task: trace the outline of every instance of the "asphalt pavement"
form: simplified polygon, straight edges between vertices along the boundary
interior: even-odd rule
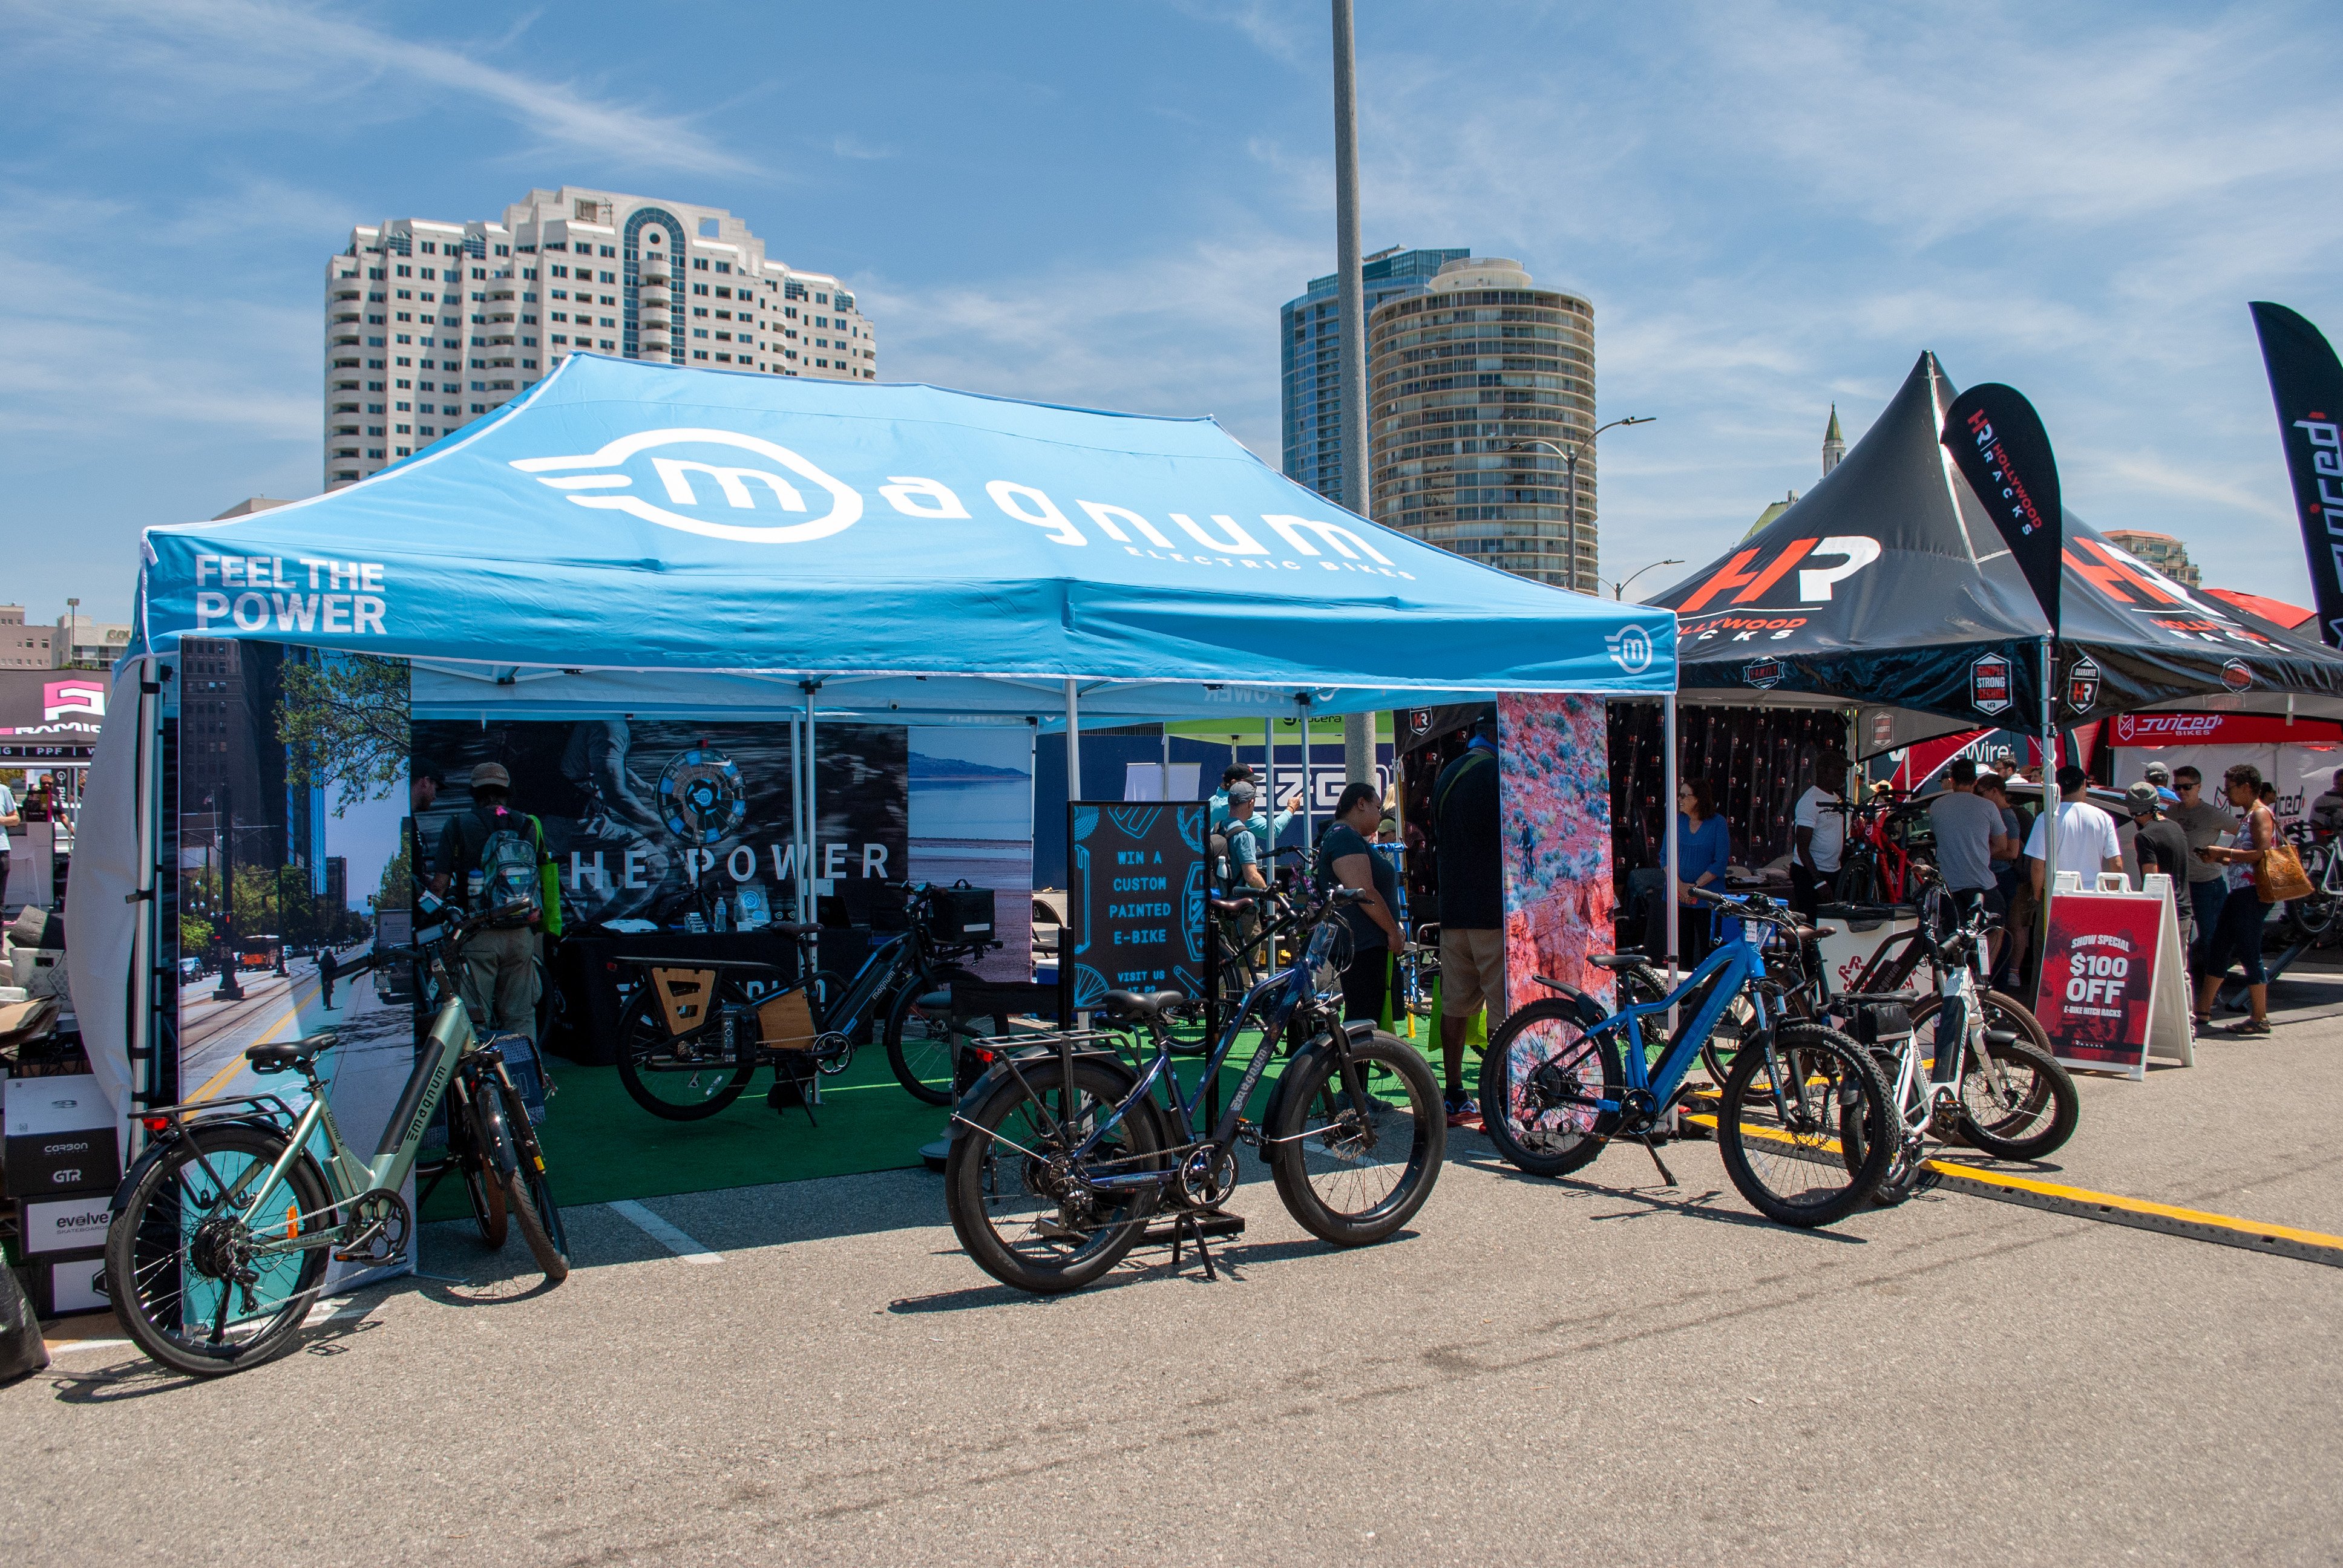
[[[1614,1148],[1574,1181],[1523,1179],[1461,1133],[1433,1199],[1400,1240],[1345,1253],[1293,1227],[1258,1168],[1230,1207],[1252,1221],[1212,1283],[1152,1252],[1084,1294],[1042,1302],[996,1287],[956,1250],[935,1176],[894,1172],[580,1208],[569,1216],[577,1272],[558,1290],[537,1290],[518,1241],[492,1257],[459,1225],[427,1233],[424,1278],[361,1292],[278,1363],[206,1385],[163,1375],[119,1344],[65,1348],[51,1371],[0,1391],[0,1555],[26,1564],[215,1563],[1307,1563],[2334,1562],[2343,1552],[2343,1270],[1941,1191],[1805,1233],[1755,1218],[1702,1142],[1666,1150],[1682,1186],[1664,1189],[1640,1148]],[[2272,1039],[2201,1043],[2197,1068],[2084,1082],[2081,1131],[2040,1172],[2057,1181],[2319,1231],[2342,1231],[2343,974],[2284,983]],[[800,1121],[776,1121],[774,1137],[820,1136]]]

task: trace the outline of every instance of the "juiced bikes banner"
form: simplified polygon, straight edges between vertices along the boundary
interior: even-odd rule
[[[2320,635],[2329,646],[2343,646],[2343,368],[2324,336],[2311,323],[2286,307],[2257,301],[2250,307],[2264,355],[2316,598]]]
[[[2001,384],[1985,383],[1964,391],[1949,408],[1940,437],[1973,492],[1988,510],[2029,584],[2054,633],[2059,627],[2064,525],[2059,480],[2053,450],[2040,418],[2022,393]]]

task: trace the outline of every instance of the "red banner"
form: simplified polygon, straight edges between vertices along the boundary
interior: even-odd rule
[[[2182,745],[2343,745],[2343,721],[2297,718],[2290,724],[2284,715],[2143,712],[2121,715],[2106,725],[2107,741],[2116,747],[2157,748]]]
[[[2110,1070],[2135,1071],[2144,1067],[2158,949],[2163,904],[2154,900],[2064,892],[2054,897],[2035,1010],[2059,1060]]]

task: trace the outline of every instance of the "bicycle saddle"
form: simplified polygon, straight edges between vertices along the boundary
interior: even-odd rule
[[[255,1071],[265,1074],[287,1070],[312,1061],[316,1056],[338,1044],[337,1037],[330,1033],[322,1033],[304,1040],[259,1045],[248,1048],[245,1054]]]
[[[1213,913],[1223,916],[1236,916],[1244,913],[1250,907],[1247,901],[1234,899],[1209,898],[1207,901],[1208,907]]]
[[[1815,940],[1837,934],[1838,928],[1830,926],[1812,926],[1801,925],[1795,928],[1794,936],[1801,941]]]
[[[1587,955],[1585,961],[1593,965],[1613,970],[1618,970],[1649,963],[1649,957],[1639,951],[1628,950],[1616,953]]]
[[[821,929],[818,924],[775,921],[762,929],[768,932],[785,938],[796,938],[816,933]]]
[[[1143,1022],[1155,1020],[1166,1010],[1189,1000],[1184,993],[1174,990],[1142,992],[1118,990],[1107,992],[1104,998],[1104,1010],[1118,1020]]]

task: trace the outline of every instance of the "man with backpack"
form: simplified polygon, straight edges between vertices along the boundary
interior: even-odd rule
[[[440,897],[476,914],[492,911],[494,918],[463,948],[462,993],[476,1030],[484,1037],[516,1031],[534,1038],[539,980],[536,961],[538,931],[558,936],[561,927],[558,875],[538,819],[509,809],[510,777],[504,766],[491,762],[475,766],[470,776],[471,809],[448,820],[440,836],[431,886]]]

